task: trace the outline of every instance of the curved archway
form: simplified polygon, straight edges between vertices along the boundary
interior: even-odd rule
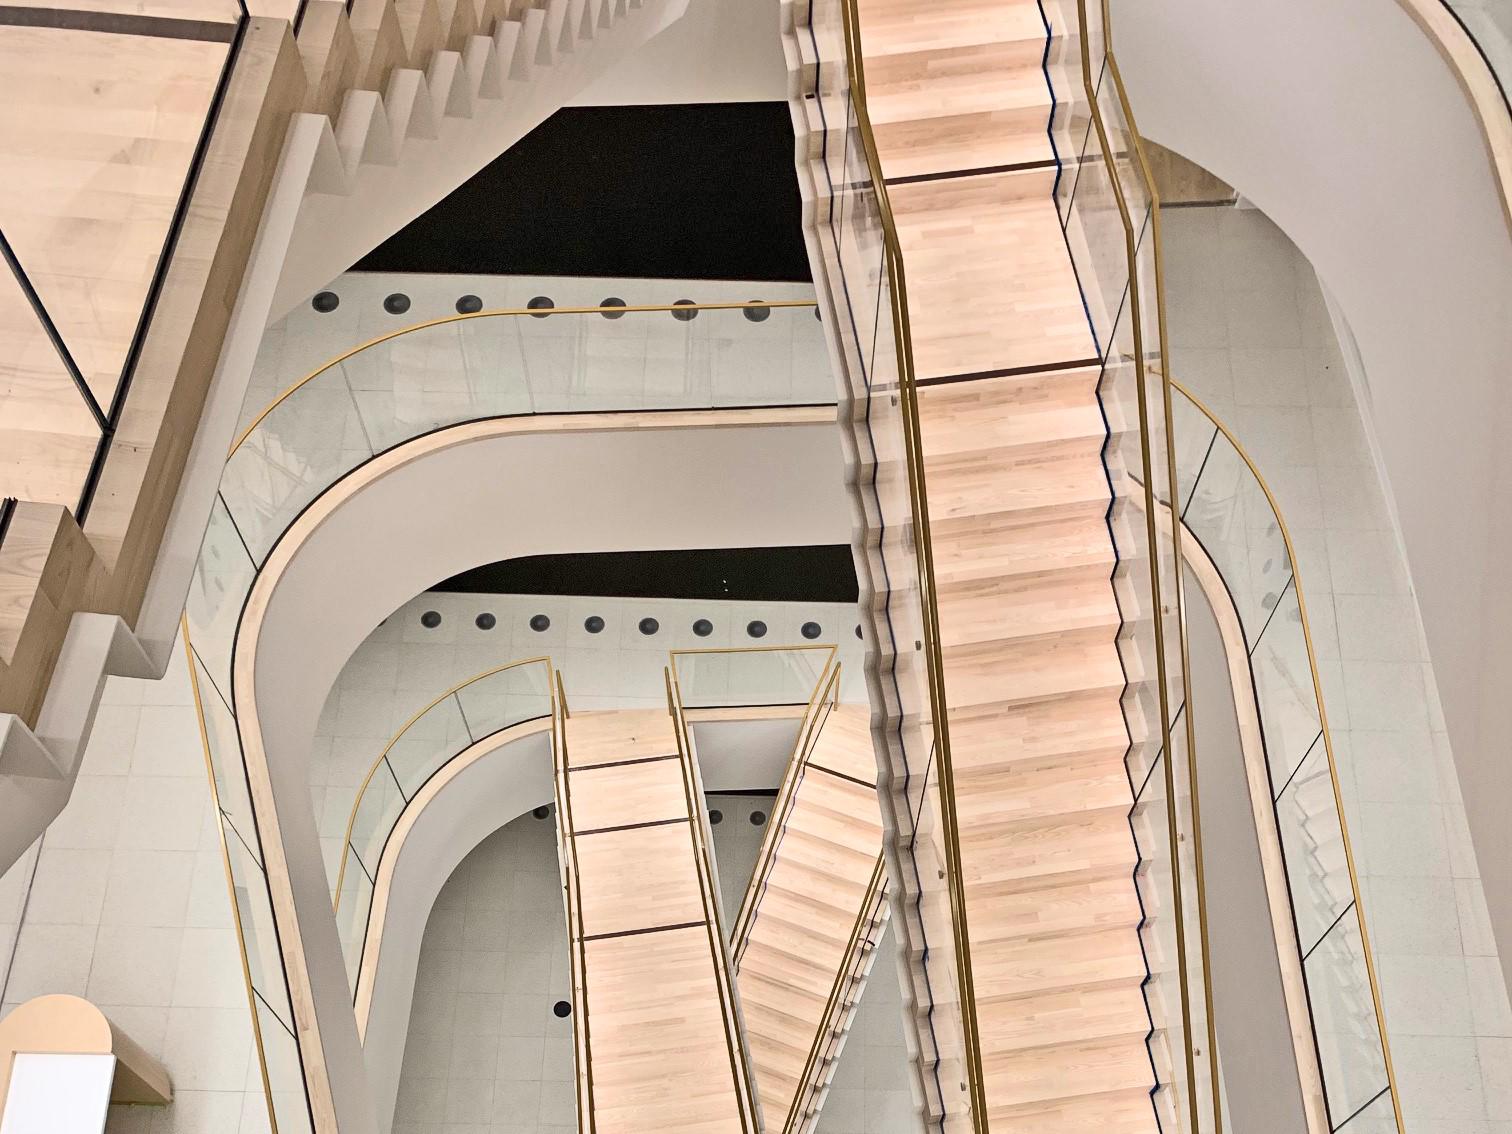
[[[850,520],[832,407],[584,414],[488,420],[442,429],[391,449],[346,476],[305,510],[269,554],[247,600],[236,641],[233,686],[242,744],[263,837],[291,995],[311,1052],[331,1070],[331,1095],[371,1106],[307,783],[310,743],[324,698],[350,653],[385,615],[432,583],[483,562],[555,552],[821,543],[849,539]]]

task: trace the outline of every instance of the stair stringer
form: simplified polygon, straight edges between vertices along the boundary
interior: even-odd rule
[[[866,686],[872,705],[882,707],[872,719],[872,736],[878,754],[877,795],[889,882],[888,894],[904,1017],[912,1026],[903,1029],[910,1069],[909,1091],[922,1122],[931,1132],[942,1131],[945,1118],[945,1087],[957,1086],[940,1082],[939,1054],[930,1042],[931,991],[923,961],[928,946],[915,907],[921,888],[913,862],[897,850],[908,842],[914,824],[903,802],[907,768],[897,726],[909,710],[899,702],[897,683],[891,673],[891,634],[886,607],[886,571],[872,533],[884,531],[871,483],[877,461],[866,422],[866,379],[859,358],[851,357],[848,337],[826,334],[831,370],[835,373],[841,440],[851,512],[851,547],[860,591],[859,608],[866,645]],[[826,126],[808,93],[813,87],[815,67],[807,31],[808,0],[783,0],[780,16],[788,76],[788,101],[794,136],[794,161],[803,212],[803,236],[824,325],[836,328],[845,316],[845,286],[825,218],[832,202],[823,165]],[[842,131],[831,129],[829,142],[844,145]]]
[[[329,179],[319,187],[305,185],[270,317],[275,319],[458,187],[563,106],[625,56],[684,15],[689,0],[650,0],[628,7],[607,25],[595,19],[590,39],[570,34],[586,24],[583,8],[565,0],[550,0],[549,8],[524,10],[519,21],[504,21],[461,43],[461,58],[433,65],[433,60],[413,61],[429,110],[434,136],[412,130],[391,142],[396,151],[391,165],[363,161],[349,171],[341,192],[331,192]],[[398,117],[416,124],[421,120],[391,113],[377,114],[357,102],[368,122],[383,126]],[[352,153],[361,129],[343,137],[343,151]],[[521,58],[522,50],[546,52],[549,62]],[[429,85],[438,79],[446,89],[433,95]],[[554,42],[549,34],[554,25],[562,30]],[[456,51],[443,43],[435,55]],[[340,131],[334,128],[328,138],[333,145]],[[519,23],[519,30],[504,27],[509,22]],[[578,18],[570,23],[564,18],[571,12]]]

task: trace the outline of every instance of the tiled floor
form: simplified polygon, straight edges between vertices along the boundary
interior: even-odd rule
[[[359,785],[395,730],[446,689],[488,669],[511,661],[547,654],[561,671],[569,702],[575,708],[655,707],[666,703],[663,672],[671,649],[804,643],[803,626],[811,622],[820,627],[816,641],[840,644],[846,699],[865,698],[861,642],[855,637],[856,609],[848,604],[746,603],[715,601],[425,593],[394,613],[354,652],[331,691],[318,727],[310,773],[312,801],[325,848],[329,879],[334,887],[342,840]],[[773,697],[754,685],[740,687],[744,704],[788,699],[782,692],[796,687],[773,672]],[[702,618],[714,624],[707,638],[693,634],[692,624]],[[764,638],[751,638],[746,626],[759,619],[768,629]],[[588,633],[583,623],[594,614],[605,621],[599,633]],[[442,616],[434,630],[421,624],[421,615],[431,610]],[[496,616],[492,630],[479,629],[475,619],[484,612]],[[550,622],[544,633],[531,629],[531,619],[543,613]],[[657,633],[647,636],[638,626],[648,616],[657,620]],[[706,686],[697,684],[684,691],[691,705]]]
[[[4,1011],[45,992],[85,995],[149,1052],[162,1059],[174,1082],[175,1102],[167,1109],[113,1107],[107,1134],[262,1134],[269,1126],[219,839],[189,682],[181,647],[161,682],[110,679],[70,802],[34,850],[0,879],[0,975]],[[8,946],[21,922],[13,954]]]
[[[1164,214],[1172,371],[1234,430],[1275,492],[1298,547],[1298,572],[1307,602],[1338,760],[1407,1127],[1415,1134],[1512,1134],[1512,1022],[1416,608],[1355,399],[1318,283],[1307,261],[1263,214],[1251,209],[1172,209]]]
[[[495,833],[466,858],[438,895],[423,940],[393,1134],[566,1134],[575,1130],[571,1020],[555,1017],[551,1006],[569,996],[569,959],[557,871],[554,815],[543,819],[523,815]],[[898,990],[885,939],[818,1127],[825,1134],[908,1134],[918,1130],[907,1091],[898,1089],[907,1079]],[[713,828],[721,892],[727,920],[734,917],[757,855],[763,826],[749,818],[770,811],[771,796],[709,796],[709,805],[723,816]]]

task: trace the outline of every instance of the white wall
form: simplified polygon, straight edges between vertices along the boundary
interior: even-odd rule
[[[760,426],[483,436],[399,466],[359,490],[306,538],[270,594],[255,658],[256,701],[318,1016],[337,1091],[357,1092],[363,1069],[345,1064],[356,1048],[356,1035],[308,786],[308,759],[322,704],[347,658],[382,618],[427,586],[475,565],[526,555],[590,551],[813,544],[849,541],[851,531],[836,427],[826,423],[804,426]]]
[[[1512,506],[1512,468],[1501,454],[1512,419],[1512,242],[1477,119],[1444,58],[1399,5],[1375,0],[1324,0],[1302,7],[1284,0],[1117,0],[1114,24],[1117,50],[1141,132],[1207,167],[1265,210],[1309,258],[1349,322],[1369,379],[1378,448],[1400,523],[1504,966],[1512,955],[1512,772],[1506,741],[1512,729]]]
[[[787,78],[779,32],[779,3],[775,0],[692,0],[684,17],[627,56],[570,102],[576,106],[771,101],[785,100]]]

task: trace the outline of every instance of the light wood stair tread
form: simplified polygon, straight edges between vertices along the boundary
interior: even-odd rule
[[[568,720],[566,728],[569,767],[575,768],[676,754],[677,746],[672,719],[664,709],[574,713]]]

